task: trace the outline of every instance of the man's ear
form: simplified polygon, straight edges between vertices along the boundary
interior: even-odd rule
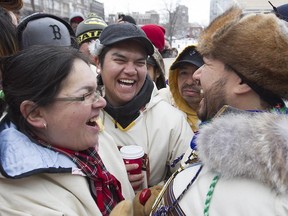
[[[45,125],[47,124],[45,119],[43,118],[42,111],[41,107],[37,107],[35,103],[31,101],[27,100],[26,100],[22,102],[20,106],[20,111],[29,124],[33,126],[33,127],[40,128],[46,127]]]
[[[100,62],[98,57],[96,57],[98,56],[94,57],[95,62],[95,66],[99,69],[100,69]]]
[[[252,91],[251,87],[243,81],[242,80],[240,77],[237,81],[237,84],[234,89],[234,93],[237,94],[242,94]]]

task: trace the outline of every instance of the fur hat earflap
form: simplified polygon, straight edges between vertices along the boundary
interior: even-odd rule
[[[264,90],[280,98],[288,98],[288,28],[285,22],[276,17],[275,14],[251,14],[243,15],[241,10],[238,6],[234,6],[215,19],[203,32],[200,36],[197,49],[203,56],[210,56],[221,61],[232,68],[247,84],[259,94],[255,89],[259,89]]]

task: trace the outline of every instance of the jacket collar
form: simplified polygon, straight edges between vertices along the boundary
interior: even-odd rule
[[[33,142],[24,134],[17,130],[16,126],[6,118],[7,119],[3,119],[0,125],[1,130],[0,133],[0,170],[2,175],[6,177],[13,178],[20,178],[26,176],[32,175],[33,173],[48,172],[70,172],[71,174],[71,169],[77,166],[67,157],[52,150],[39,145]]]
[[[208,123],[203,125],[200,130],[196,141],[199,155],[199,157],[208,169],[217,173],[222,177],[229,179],[237,177],[242,177],[256,180],[266,184],[279,193],[284,193],[288,191],[288,157],[287,153],[288,145],[288,116],[284,114],[280,114],[267,112],[255,112],[231,111],[216,117]]]

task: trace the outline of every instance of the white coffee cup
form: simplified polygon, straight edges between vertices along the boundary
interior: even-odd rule
[[[128,145],[130,146],[125,146],[121,147],[120,152],[121,154],[125,164],[137,164],[139,165],[137,169],[132,170],[127,173],[130,174],[139,174],[143,173],[144,175],[144,182],[141,187],[141,188],[145,188],[148,187],[147,184],[147,176],[146,171],[144,171],[142,170],[143,162],[144,151],[142,147],[141,146],[133,145]],[[134,188],[136,190],[140,188]]]

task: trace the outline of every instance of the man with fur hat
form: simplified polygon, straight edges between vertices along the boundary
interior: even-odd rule
[[[171,66],[169,72],[169,76],[168,81],[169,87],[160,90],[159,93],[167,102],[176,107],[185,115],[190,126],[193,131],[197,131],[199,123],[200,123],[196,113],[198,109],[199,103],[201,99],[199,85],[198,87],[196,81],[193,77],[194,72],[203,65],[203,60],[201,56],[197,51],[195,46],[191,45],[186,47],[179,55]]]
[[[218,17],[205,29],[200,38],[197,48],[204,60],[204,65],[195,72],[193,76],[198,82],[203,92],[203,97],[199,106],[198,116],[203,122],[198,134],[191,140],[191,147],[182,163],[183,167],[173,174],[171,178],[154,204],[153,215],[211,215],[232,216],[254,215],[269,216],[273,215],[286,216],[288,212],[288,137],[287,133],[288,127],[287,109],[282,99],[288,98],[288,29],[285,22],[279,19],[273,14],[253,14],[243,15],[242,10],[235,6]],[[198,164],[190,163],[200,159]]]

